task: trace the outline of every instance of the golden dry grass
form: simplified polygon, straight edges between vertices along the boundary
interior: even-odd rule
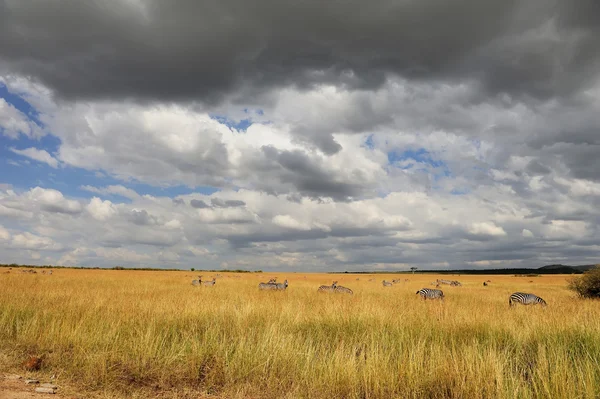
[[[507,276],[363,275],[288,274],[284,273],[238,274],[223,273],[213,288],[191,286],[195,272],[108,271],[102,270],[57,270],[51,275],[13,273],[0,275],[0,370],[22,372],[20,364],[31,355],[45,355],[41,373],[58,375],[59,380],[94,396],[106,398],[160,396],[174,398],[198,397],[259,398],[593,398],[600,397],[600,302],[578,300],[566,288],[566,276],[517,277]],[[441,286],[447,296],[444,303],[420,300],[414,293],[437,278],[460,279],[464,287]],[[548,301],[549,307],[508,307],[508,295],[517,290],[536,293]],[[335,281],[354,290],[354,296],[317,294],[317,286]],[[286,292],[259,292],[257,284],[277,275],[279,282],[287,278],[290,285]],[[411,279],[389,288],[382,287],[382,279]],[[493,280],[489,287],[482,287],[483,280]],[[203,273],[206,279],[215,273]]]

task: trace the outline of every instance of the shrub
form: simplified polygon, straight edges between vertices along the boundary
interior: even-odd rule
[[[600,265],[596,265],[595,268],[585,272],[583,275],[576,277],[571,278],[568,283],[568,288],[571,290],[576,292],[580,297],[587,298],[600,298]]]

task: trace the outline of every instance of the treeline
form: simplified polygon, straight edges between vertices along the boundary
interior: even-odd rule
[[[50,269],[69,269],[102,270],[118,270],[141,271],[188,271],[214,273],[262,273],[262,270],[253,271],[237,269],[229,270],[231,269],[197,269],[193,268],[189,269],[174,269],[142,267],[129,267],[119,266],[109,267],[87,266],[71,266],[49,265],[30,265],[11,263],[13,264],[0,264],[0,267],[9,268],[20,268],[43,269],[45,268]]]
[[[471,269],[441,270],[417,270],[414,272],[422,274],[462,275],[514,275],[535,276],[544,274],[548,275],[553,274],[582,274],[585,270],[580,270],[567,266],[563,268],[554,268],[550,269],[538,268],[516,268],[494,269],[479,269],[475,270]],[[410,271],[345,271],[343,272],[330,272],[330,274],[403,274],[408,275],[413,273]]]

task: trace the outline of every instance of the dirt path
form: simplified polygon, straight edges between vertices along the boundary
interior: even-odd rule
[[[56,394],[37,393],[33,390],[39,385],[31,384],[26,384],[24,379],[15,379],[15,377],[11,375],[4,375],[0,374],[0,399],[18,399],[41,398],[46,397],[56,399],[69,399],[73,398],[72,396],[68,398],[62,395],[58,390]]]

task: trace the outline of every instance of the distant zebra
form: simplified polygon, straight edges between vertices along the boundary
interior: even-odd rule
[[[318,289],[317,291],[320,292],[334,292],[337,285],[337,281],[334,281],[331,286],[325,285],[321,285]]]
[[[276,280],[277,279],[273,278],[266,283],[261,282],[258,287],[262,290],[275,290],[277,289]]]
[[[288,281],[287,279],[282,283],[275,283],[276,290],[283,290],[287,289],[288,285]]]
[[[197,286],[201,284],[201,276],[198,276],[198,279],[194,279],[192,282],[192,285]]]
[[[437,279],[439,280],[435,280],[440,284],[444,284],[454,286],[461,286],[463,285],[459,282],[455,280],[451,280]]]
[[[539,304],[544,307],[548,305],[542,298],[537,296],[533,294],[520,292],[516,292],[511,294],[509,298],[509,306],[516,305],[518,303],[524,305],[535,305]]]
[[[205,286],[214,286],[216,283],[216,278],[212,277],[214,278],[210,281],[201,281],[201,283]]]
[[[429,299],[438,299],[443,300],[444,296],[444,295],[442,291],[438,289],[423,288],[416,292],[416,294],[422,295],[421,296],[424,300]]]
[[[382,283],[384,287],[392,287],[393,285],[393,283],[391,282],[389,282],[385,280],[384,279]]]
[[[395,284],[400,282],[402,280],[398,279],[393,279],[392,282],[393,283]]]
[[[337,293],[341,293],[353,295],[353,291],[350,289],[346,287],[337,285],[337,281],[334,288],[334,292]]]

